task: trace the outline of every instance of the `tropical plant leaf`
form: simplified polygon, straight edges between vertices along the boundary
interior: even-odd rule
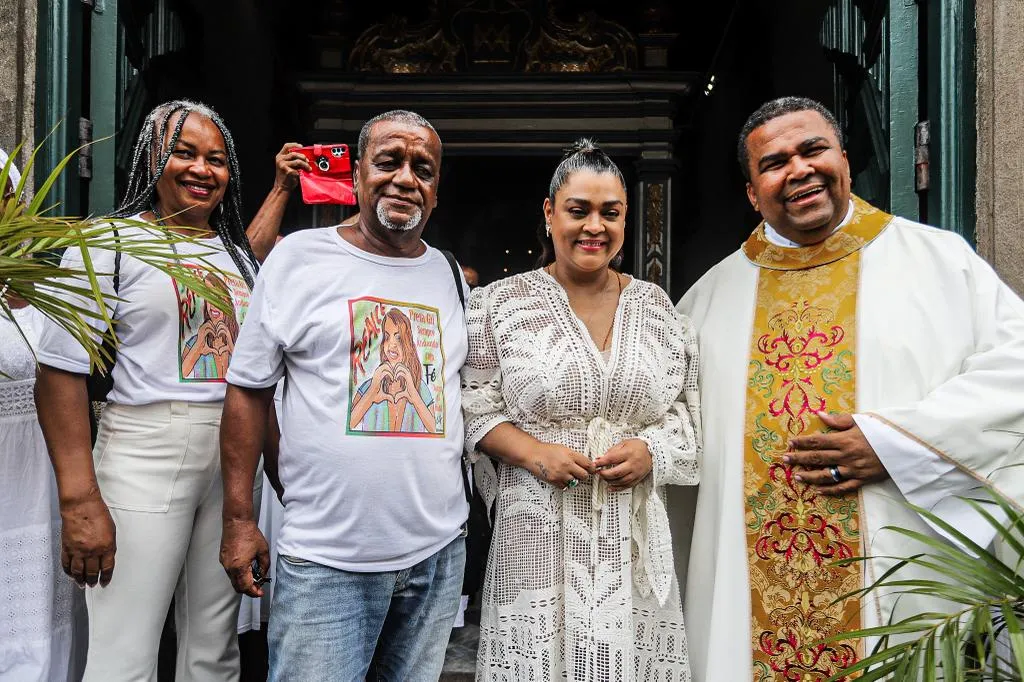
[[[1024,671],[1024,634],[1020,619],[1014,609],[1007,605],[1003,605],[1002,612],[1007,628],[1009,635],[1010,647],[1014,658],[1014,662],[1018,671]]]
[[[889,530],[917,543],[924,550],[909,557],[887,557],[896,563],[872,584],[839,598],[868,597],[878,593],[925,596],[951,603],[950,612],[921,612],[881,625],[838,633],[823,641],[874,638],[871,653],[830,679],[858,675],[863,682],[886,679],[895,682],[961,681],[966,682],[1022,682],[1024,678],[1024,579],[1019,570],[1024,552],[1024,510],[988,485],[985,491],[992,499],[965,499],[1016,556],[1008,563],[930,511],[911,505],[906,505],[947,533],[959,545],[914,530],[888,526]],[[928,572],[931,576],[903,577],[903,572],[910,566]],[[848,564],[867,559],[857,557],[836,563]],[[993,513],[997,508],[1005,518]]]
[[[217,252],[191,235],[146,222],[132,219],[95,217],[77,218],[48,214],[47,196],[78,149],[63,158],[40,186],[31,201],[23,201],[26,180],[39,150],[38,146],[29,158],[13,199],[0,205],[0,283],[69,333],[86,351],[94,368],[105,366],[111,359],[103,346],[105,341],[117,342],[115,325],[109,311],[121,299],[113,293],[108,278],[113,274],[96,268],[92,255],[107,252],[119,252],[156,268],[224,312],[232,312],[232,301],[223,291],[209,287],[184,260],[222,278],[226,274],[208,259]],[[58,265],[55,254],[68,251],[80,254],[81,266]],[[6,302],[0,299],[0,313],[18,324]],[[6,182],[13,161],[9,160],[0,170],[0,182]],[[179,245],[189,244],[188,253],[179,254]],[[10,156],[14,159],[21,148],[20,144]]]

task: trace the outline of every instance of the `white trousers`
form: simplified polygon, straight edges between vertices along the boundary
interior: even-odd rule
[[[89,647],[84,682],[155,682],[160,636],[173,594],[178,642],[176,677],[177,682],[237,681],[239,668],[236,628],[239,600],[219,562],[223,498],[219,451],[219,427],[223,403],[191,403],[174,401],[141,406],[109,405],[104,411],[93,456],[99,487],[116,525],[116,565],[109,586],[87,588],[86,600],[89,619]]]

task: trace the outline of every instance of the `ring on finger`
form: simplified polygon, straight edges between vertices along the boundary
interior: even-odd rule
[[[571,478],[563,489],[564,490],[575,488],[579,483],[578,479],[574,478]]]
[[[828,472],[835,483],[841,483],[844,479],[842,475],[839,470],[838,466],[833,465],[828,468]]]

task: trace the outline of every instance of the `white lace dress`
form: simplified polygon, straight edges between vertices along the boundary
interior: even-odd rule
[[[476,464],[476,478],[486,502],[497,505],[494,533],[484,581],[477,679],[516,682],[530,680],[689,680],[688,655],[662,486],[697,484],[700,437],[695,334],[688,320],[677,314],[663,289],[635,279],[623,289],[616,315],[610,355],[606,363],[572,308],[562,287],[542,269],[507,278],[471,293],[468,309],[470,352],[462,375],[467,448]],[[507,420],[542,441],[565,445],[595,459],[618,441],[637,437],[647,442],[653,458],[653,474],[628,492],[609,493],[603,480],[563,491],[543,482],[524,469],[494,462],[474,451],[479,440],[498,424]]]
[[[79,680],[84,664],[84,599],[60,566],[60,518],[56,500],[56,484],[36,415],[33,396],[35,365],[33,353],[6,313],[0,310],[0,407],[0,581],[0,679],[28,682]],[[41,323],[35,310],[26,308],[12,311],[30,343],[35,344]]]

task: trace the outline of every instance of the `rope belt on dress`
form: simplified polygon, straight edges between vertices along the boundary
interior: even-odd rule
[[[653,593],[660,605],[664,606],[667,600],[674,571],[671,542],[667,512],[661,497],[653,487],[653,471],[651,476],[635,485],[632,489],[630,520],[631,535],[639,550],[638,557],[633,563],[633,583],[641,595],[647,597]],[[627,429],[596,416],[587,425],[585,454],[592,462],[624,438]],[[602,477],[594,476],[591,488],[592,505],[595,511],[603,510],[608,498],[608,484]],[[599,531],[601,537],[607,537],[608,514],[603,514]]]

